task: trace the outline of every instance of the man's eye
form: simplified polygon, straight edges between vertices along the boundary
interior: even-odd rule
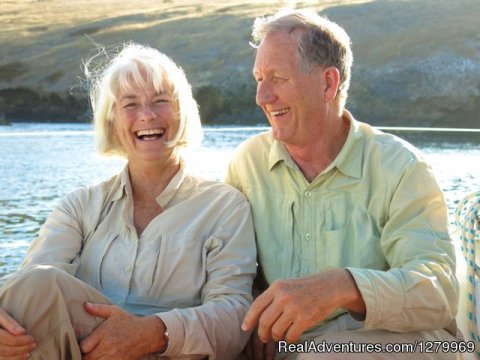
[[[159,103],[165,103],[169,102],[169,99],[165,98],[158,98],[154,100],[154,103],[158,104]]]

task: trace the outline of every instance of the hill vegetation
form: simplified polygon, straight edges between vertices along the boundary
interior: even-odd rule
[[[251,73],[255,51],[248,45],[254,17],[271,14],[284,6],[311,7],[343,26],[351,36],[355,59],[350,93],[347,106],[359,120],[379,125],[466,127],[480,127],[480,28],[478,24],[479,0],[404,0],[256,1],[144,0],[140,1],[88,0],[24,0],[20,2],[3,0],[1,5],[0,20],[2,27],[0,34],[0,118],[9,121],[90,121],[86,85],[82,71],[82,61],[97,52],[95,42],[109,48],[117,47],[123,42],[132,41],[153,46],[166,53],[185,69],[199,104],[204,123],[262,123],[265,119],[254,103],[255,87]]]

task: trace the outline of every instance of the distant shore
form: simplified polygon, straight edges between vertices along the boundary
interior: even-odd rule
[[[87,85],[82,72],[82,61],[97,52],[94,42],[112,48],[126,41],[148,44],[162,50],[184,68],[191,83],[205,124],[253,124],[265,122],[264,116],[255,103],[255,84],[251,75],[254,51],[248,44],[254,17],[271,14],[291,1],[272,1],[260,3],[256,1],[145,0],[141,7],[119,6],[115,0],[102,0],[101,5],[95,0],[39,0],[2,3],[0,43],[3,51],[0,61],[0,123],[7,121],[63,122],[67,119],[73,122],[90,122]],[[296,6],[311,7],[342,25],[351,36],[354,55],[354,63],[347,107],[357,119],[375,125],[392,126],[461,127],[480,128],[480,35],[478,28],[479,0],[328,0],[322,1],[304,0]]]

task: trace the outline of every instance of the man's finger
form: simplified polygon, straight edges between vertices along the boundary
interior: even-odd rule
[[[250,308],[245,317],[242,324],[242,330],[247,331],[251,331],[256,325],[261,315],[265,309],[269,306],[273,299],[272,293],[268,290],[257,297]]]
[[[267,307],[260,316],[258,327],[258,334],[261,340],[265,343],[272,339],[272,327],[276,322],[278,318],[282,316],[282,308],[272,301]]]
[[[13,335],[21,335],[25,333],[25,329],[14,319],[2,309],[0,309],[0,326]]]
[[[287,332],[290,326],[292,325],[293,321],[286,313],[282,313],[279,317],[275,322],[271,328],[271,336],[273,340],[277,341],[284,340]]]
[[[297,323],[292,324],[287,331],[285,336],[285,340],[289,343],[293,343],[297,342],[300,337],[303,333],[308,327],[300,326],[297,321]]]

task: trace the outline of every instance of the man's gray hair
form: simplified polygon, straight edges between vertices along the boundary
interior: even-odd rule
[[[315,66],[333,66],[337,68],[340,74],[339,88],[337,98],[342,109],[345,103],[350,82],[351,72],[351,68],[353,61],[350,38],[343,28],[326,18],[319,15],[314,11],[305,9],[299,10],[284,9],[271,16],[258,18],[254,22],[252,35],[253,41],[253,46],[257,47],[263,39],[272,33],[282,31],[286,32],[290,34],[297,30],[299,30],[303,32],[299,41],[298,52],[298,60],[303,72],[310,73]]]

